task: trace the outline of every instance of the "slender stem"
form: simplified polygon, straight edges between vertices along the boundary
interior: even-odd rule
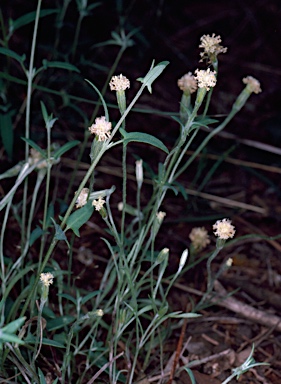
[[[42,0],[38,0],[35,20],[30,57],[29,70],[26,72],[27,76],[27,96],[26,107],[25,130],[25,138],[29,139],[30,133],[30,118],[31,104],[32,84],[34,75],[33,73],[33,69],[35,53],[36,43],[38,28],[39,19]],[[22,212],[21,235],[21,243],[23,248],[25,240],[26,241],[25,237],[26,235],[25,231],[25,227],[27,203],[28,179],[27,177],[24,183],[23,197]],[[28,161],[29,148],[29,144],[25,141],[25,161]]]

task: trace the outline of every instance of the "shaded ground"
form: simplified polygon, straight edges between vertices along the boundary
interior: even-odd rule
[[[142,76],[153,61],[170,60],[168,68],[156,83],[151,97],[147,92],[141,99],[138,107],[174,113],[179,109],[180,93],[176,83],[183,74],[198,67],[200,37],[204,34],[220,34],[229,53],[220,56],[219,80],[214,92],[211,113],[217,117],[227,113],[242,87],[242,78],[249,74],[259,79],[263,92],[252,96],[246,106],[225,129],[233,136],[215,138],[210,143],[206,152],[180,181],[190,192],[188,201],[169,193],[163,209],[168,213],[158,240],[159,249],[169,245],[171,253],[171,273],[176,269],[179,255],[189,243],[188,234],[193,226],[204,226],[209,230],[216,219],[230,216],[237,229],[237,236],[255,233],[264,236],[274,236],[281,233],[280,216],[281,132],[280,49],[281,31],[280,27],[281,5],[279,1],[213,1],[164,1],[145,1],[127,2],[119,21],[115,2],[105,2],[107,6],[98,7],[83,23],[78,51],[72,62],[78,66],[84,78],[88,78],[100,87],[107,76],[96,67],[90,67],[89,62],[110,67],[118,50],[104,48],[90,49],[93,44],[110,38],[110,33],[121,21],[128,31],[141,26],[134,38],[136,45],[127,50],[116,71],[132,79]],[[281,350],[280,325],[274,316],[281,316],[280,302],[274,295],[280,295],[281,269],[280,265],[281,241],[250,238],[225,249],[214,264],[214,271],[225,257],[233,257],[233,265],[220,280],[222,286],[216,288],[220,293],[224,287],[228,292],[240,288],[235,294],[236,310],[223,303],[205,310],[201,319],[188,323],[184,341],[189,340],[181,362],[198,359],[198,384],[219,383],[226,377],[233,362],[241,364],[249,354],[253,341],[256,347],[255,360],[271,363],[269,367],[258,368],[244,375],[239,383],[281,383]],[[81,230],[81,240],[75,244],[74,270],[80,278],[80,283],[86,290],[93,289],[92,273],[95,268],[97,287],[107,252],[99,238],[105,235],[102,222],[100,227],[95,222]],[[37,108],[41,96],[49,106],[53,105],[54,114],[60,118],[52,134],[64,143],[65,138],[83,140],[81,117],[70,108],[65,108],[61,97],[38,92],[34,98],[33,137],[36,142],[43,141],[44,130],[40,125]],[[154,134],[170,146],[177,136],[178,126],[171,118],[156,115],[150,116],[136,112],[128,118],[128,129],[145,131]],[[191,297],[196,301],[205,289],[205,263],[200,263],[193,272],[182,277],[171,296],[171,304],[175,310],[184,310]],[[115,154],[103,159],[97,173],[97,189],[121,184],[121,158],[117,149]],[[48,82],[50,88],[91,99],[92,95],[86,88],[77,88],[76,74],[67,85],[50,70]],[[34,9],[33,4],[15,0],[12,3],[1,1],[1,12],[14,18]],[[48,46],[52,38],[52,31],[48,27],[48,21],[43,20],[40,29],[37,62],[49,55]],[[134,154],[139,154],[152,166],[157,167],[161,154],[132,145],[128,160],[133,178]],[[30,51],[31,28],[25,27],[12,39],[12,46],[19,54]],[[67,15],[68,24],[62,31],[64,45],[59,47],[59,52],[67,51],[72,42],[74,20],[76,20],[75,3]],[[19,139],[24,127],[24,117],[19,115],[15,121],[15,164],[24,154]],[[11,85],[8,94],[14,108],[19,108],[25,97],[25,87],[17,88]],[[74,166],[73,159],[64,159],[58,175],[61,181],[68,181]],[[228,156],[217,168],[208,182],[204,183],[205,173],[212,169],[218,156],[228,151]],[[167,347],[167,355],[175,350],[180,334],[180,328],[174,331],[174,339]],[[88,266],[81,254],[81,246],[88,249],[95,262]],[[87,153],[79,166],[79,176],[83,175],[89,161]],[[1,171],[9,167],[5,153],[1,148]],[[83,110],[89,117],[92,112],[93,106],[81,102]],[[133,96],[139,84],[134,83],[128,93],[129,98]],[[61,198],[66,194],[66,182],[59,191]],[[12,67],[13,75],[21,76],[19,67]],[[98,250],[98,256],[90,251],[94,241]],[[183,373],[177,383],[189,383]],[[1,193],[6,193],[10,183],[1,186]],[[43,6],[49,8],[55,5],[47,0]],[[107,92],[106,99],[114,103],[113,96]],[[120,196],[113,201],[116,210]],[[143,203],[151,190],[147,187]],[[17,238],[11,222],[10,232]],[[223,357],[218,353],[229,350]],[[81,63],[82,55],[88,64]],[[250,311],[254,307],[261,312]]]

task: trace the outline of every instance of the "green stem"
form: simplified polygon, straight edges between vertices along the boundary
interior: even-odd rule
[[[32,84],[34,75],[33,70],[35,51],[39,20],[40,16],[40,12],[42,0],[38,0],[34,27],[33,34],[31,51],[30,56],[30,60],[28,72],[26,72],[27,76],[27,95],[26,108],[25,131],[25,138],[29,139],[30,133],[30,118],[31,104]],[[27,204],[28,178],[27,177],[24,183],[23,197],[22,212],[21,235],[21,244],[23,249],[26,234],[25,231],[25,227]],[[29,150],[29,144],[25,141],[25,162],[29,161],[28,160]]]

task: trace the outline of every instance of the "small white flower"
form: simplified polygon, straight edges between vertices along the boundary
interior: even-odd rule
[[[123,91],[130,87],[130,82],[126,77],[121,74],[118,76],[113,76],[109,84],[111,91]]]
[[[40,276],[40,280],[45,287],[49,287],[52,283],[53,285],[53,279],[54,277],[52,273],[48,272],[49,273],[41,273]]]
[[[254,93],[257,94],[261,92],[262,92],[260,85],[260,82],[258,80],[251,76],[246,76],[248,77],[243,78],[243,83],[246,84],[249,91]]]
[[[201,43],[198,48],[203,48],[204,52],[200,54],[202,58],[205,54],[213,54],[217,55],[220,53],[225,53],[228,49],[220,45],[221,41],[222,41],[220,35],[216,36],[213,32],[212,36],[208,35],[203,35],[200,39]]]
[[[104,203],[105,205],[105,200],[100,196],[98,200],[94,200],[92,204],[98,212],[99,211],[103,208]]]
[[[83,188],[80,193],[78,197],[77,196],[76,204],[76,208],[80,208],[84,206],[87,202],[89,191],[89,189],[87,188]],[[77,192],[76,190],[75,195]]]
[[[143,181],[143,160],[140,159],[135,162],[136,166],[136,179],[138,186],[138,188],[141,188]]]
[[[194,227],[191,231],[189,235],[189,237],[195,250],[195,251],[199,251],[205,248],[210,242],[209,236],[207,230],[203,227]]]
[[[220,238],[221,239],[226,240],[230,238],[233,238],[236,231],[235,232],[235,227],[231,224],[231,220],[229,219],[224,218],[223,220],[218,220],[213,226],[214,234]]]
[[[228,258],[226,262],[226,265],[229,269],[231,267],[233,263],[233,259],[232,258]]]
[[[195,92],[197,89],[197,83],[195,77],[191,74],[193,73],[189,72],[183,76],[179,79],[177,83],[179,88],[184,92],[190,93],[190,94]]]
[[[104,141],[108,138],[110,137],[110,131],[112,127],[112,126],[111,122],[106,121],[105,115],[101,117],[95,119],[95,122],[89,129],[92,134],[96,134],[98,138],[98,141]]]
[[[215,75],[216,73],[215,71],[211,71],[209,67],[207,70],[202,70],[196,69],[195,72],[195,78],[198,82],[198,87],[201,88],[206,88],[207,91],[209,91],[212,86],[213,88],[216,84],[217,80]]]
[[[166,212],[160,211],[157,213],[156,212],[156,216],[159,223],[163,223],[162,222],[164,219],[166,215]]]
[[[183,270],[182,269],[184,266],[186,262],[188,255],[188,249],[185,249],[182,254],[180,259],[179,266],[179,270]]]

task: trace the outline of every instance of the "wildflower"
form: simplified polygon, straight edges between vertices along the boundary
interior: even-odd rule
[[[210,242],[209,236],[207,230],[203,227],[196,227],[192,229],[189,235],[189,237],[192,243],[192,245],[195,251],[200,251],[206,247]]]
[[[182,254],[180,259],[179,266],[179,271],[181,271],[185,264],[188,256],[188,249],[185,249]]]
[[[202,70],[196,69],[195,72],[196,75],[195,78],[198,82],[198,87],[201,88],[206,88],[207,91],[211,90],[210,89],[210,87],[214,87],[216,84],[216,82],[217,80],[215,76],[216,72],[215,71],[211,71],[209,67],[207,70]]]
[[[143,161],[141,160],[137,160],[135,164],[136,164],[136,178],[139,190],[141,188],[143,181]]]
[[[156,216],[159,223],[161,223],[164,219],[166,215],[166,212],[160,211],[157,213],[156,212]]]
[[[179,79],[177,83],[179,88],[184,92],[189,94],[194,93],[197,89],[197,83],[194,76],[193,76],[191,72],[189,72],[183,76]]]
[[[221,53],[225,53],[228,49],[220,45],[221,39],[220,35],[216,36],[213,32],[212,36],[208,35],[203,35],[200,39],[201,43],[198,48],[203,48],[204,52],[200,53],[200,55],[202,59],[199,61],[203,61],[203,59],[208,58],[210,59],[210,62],[212,62],[216,59],[217,55]]]
[[[117,206],[118,210],[118,211],[122,211],[124,206],[123,202],[119,202]]]
[[[78,197],[77,196],[76,204],[76,208],[80,208],[84,206],[87,202],[89,191],[89,189],[87,188],[83,188],[80,193]],[[75,195],[77,192],[76,190]]]
[[[156,260],[159,264],[163,262],[163,261],[168,259],[169,253],[169,249],[167,248],[165,248],[161,250],[158,255]]]
[[[121,74],[118,76],[113,76],[109,84],[111,91],[123,91],[130,87],[130,82],[126,77]]]
[[[95,315],[99,317],[102,317],[104,315],[104,311],[102,309],[98,309],[95,311]]]
[[[105,200],[100,196],[98,200],[93,200],[92,206],[93,205],[97,211],[100,211],[103,207],[104,203],[105,205]]]
[[[251,76],[246,76],[248,77],[243,78],[243,83],[247,85],[248,90],[252,93],[258,94],[259,93],[262,91],[260,86],[260,82],[258,80]]]
[[[47,162],[46,160],[42,161],[44,158],[41,153],[33,148],[30,149],[30,154],[29,161],[30,165],[33,165],[40,162],[41,163],[36,166],[37,169],[42,169],[47,167]]]
[[[89,129],[92,134],[96,134],[98,138],[98,141],[104,141],[108,138],[110,137],[110,131],[112,127],[112,126],[111,122],[106,121],[105,115],[101,117],[95,119],[95,122]]]
[[[228,258],[226,262],[226,265],[229,269],[231,267],[233,263],[233,259],[232,258]]]
[[[41,273],[40,276],[40,280],[42,283],[44,287],[49,287],[52,283],[53,285],[53,279],[54,277],[52,273],[48,272],[46,273]]]
[[[219,239],[226,240],[233,237],[236,231],[235,232],[235,227],[231,224],[231,220],[225,218],[222,220],[218,220],[213,226],[214,233]]]

